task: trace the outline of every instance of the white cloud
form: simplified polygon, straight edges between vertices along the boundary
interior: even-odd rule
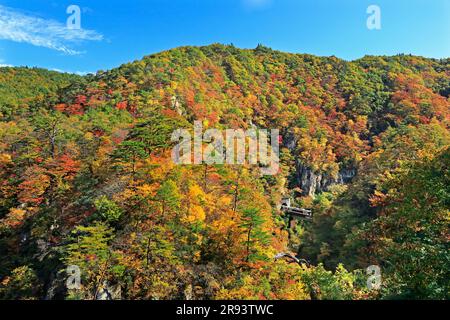
[[[84,76],[90,74],[94,74],[95,76],[95,72],[80,71],[77,71],[73,73],[81,76]]]
[[[55,50],[71,55],[74,55],[82,53],[71,48],[71,45],[85,41],[102,41],[104,36],[93,30],[78,29],[68,29],[66,25],[56,21],[43,19],[35,16],[23,14],[14,9],[6,7],[0,5],[0,39],[26,43]]]
[[[83,76],[90,74],[95,74],[95,72],[79,71],[74,71],[76,72],[71,71],[67,71],[55,68],[53,68],[49,70],[55,71],[61,73],[65,73],[74,74],[78,75]]]
[[[6,62],[2,59],[0,59],[0,67],[12,67],[12,65],[5,63]]]

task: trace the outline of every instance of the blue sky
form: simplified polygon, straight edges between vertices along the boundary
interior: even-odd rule
[[[244,48],[253,48],[260,43],[278,50],[299,53],[309,53],[322,56],[334,55],[349,60],[367,55],[391,55],[399,53],[410,53],[434,58],[450,57],[450,0],[221,0],[69,0],[0,0],[0,65],[25,65],[81,73],[109,69],[153,53],[184,45],[205,45],[218,42]],[[78,5],[81,9],[81,30],[68,30],[66,26],[68,16],[66,12],[68,5]],[[366,26],[368,15],[366,11],[369,5],[378,5],[381,10],[381,30],[369,30]]]

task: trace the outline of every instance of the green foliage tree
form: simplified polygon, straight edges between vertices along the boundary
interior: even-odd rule
[[[17,268],[12,271],[11,275],[5,278],[0,284],[0,298],[3,300],[35,300],[38,295],[41,288],[38,278],[34,270],[27,266],[23,266]]]
[[[383,190],[388,190],[386,194],[377,192],[377,200],[381,210],[379,216],[367,226],[368,237],[375,239],[373,246],[378,258],[384,265],[387,273],[385,288],[386,297],[414,299],[448,299],[450,291],[448,279],[448,271],[450,267],[450,258],[448,238],[447,240],[450,212],[450,149],[446,149],[432,159],[414,165],[409,169],[400,171],[382,185]]]
[[[97,211],[101,218],[103,220],[110,223],[114,223],[118,221],[120,218],[122,214],[122,209],[114,202],[110,200],[105,196],[101,196],[94,201],[94,204],[97,210]]]
[[[108,245],[113,237],[113,231],[105,224],[96,221],[93,225],[85,227],[80,225],[72,231],[69,244],[64,247],[64,262],[66,266],[78,266],[81,271],[81,279],[82,287],[79,292],[76,288],[73,292],[69,292],[69,298],[72,297],[91,299],[95,299],[98,293],[99,288],[110,275],[114,257],[112,252]]]
[[[255,262],[260,260],[264,261],[268,260],[268,256],[265,252],[265,247],[269,245],[270,241],[270,236],[264,228],[265,220],[261,215],[259,210],[254,208],[244,209],[241,219],[240,227],[244,236],[244,240],[242,244],[245,246],[244,262],[248,263]]]

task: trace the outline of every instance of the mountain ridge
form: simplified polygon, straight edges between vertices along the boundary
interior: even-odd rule
[[[350,63],[334,57],[322,58],[309,55],[283,53],[260,46],[254,50],[217,45],[175,48],[107,71],[81,77],[51,73],[47,83],[44,71],[0,69],[0,139],[0,254],[7,258],[0,261],[0,296],[8,298],[96,298],[102,276],[109,286],[121,286],[124,298],[129,299],[309,299],[448,298],[448,255],[446,235],[449,204],[448,159],[450,140],[450,59],[436,61],[414,56],[366,57]],[[254,166],[175,166],[170,160],[172,131],[182,128],[190,130],[197,119],[206,128],[278,128],[281,134],[280,171],[276,176],[261,176]],[[314,210],[312,221],[296,221],[278,209],[282,197],[292,197],[292,205]],[[385,282],[381,290],[370,291],[365,285],[365,267],[376,264],[382,267]],[[64,268],[75,265],[82,270],[83,287],[79,290],[64,288]],[[281,252],[291,252],[312,265],[307,267],[272,259]]]

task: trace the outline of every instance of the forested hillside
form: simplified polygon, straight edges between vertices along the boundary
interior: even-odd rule
[[[0,104],[3,114],[7,111],[7,107],[18,107],[22,104],[30,103],[31,100],[48,99],[49,96],[54,95],[62,88],[67,86],[74,81],[79,80],[79,76],[36,68],[24,68],[2,67],[0,70]]]
[[[149,56],[112,70],[83,77],[25,68],[0,68],[0,299],[93,299],[106,289],[121,293],[121,299],[362,299],[449,298],[450,140],[450,59],[437,60],[405,55],[389,57],[368,56],[350,63],[339,58],[283,53],[259,45],[255,50],[242,50],[233,46],[214,45],[203,47],[183,47]],[[232,165],[175,165],[171,160],[171,132],[182,127],[191,130],[195,120],[201,120],[204,128],[264,128],[281,130],[281,170],[276,176],[261,176],[257,167]],[[313,220],[294,220],[279,209],[282,197],[290,197],[295,207],[313,209]],[[368,289],[366,268],[371,265],[381,266],[382,286],[376,290]],[[67,267],[75,264],[81,271],[81,288],[66,289]],[[273,257],[284,252],[307,261],[299,263]]]

